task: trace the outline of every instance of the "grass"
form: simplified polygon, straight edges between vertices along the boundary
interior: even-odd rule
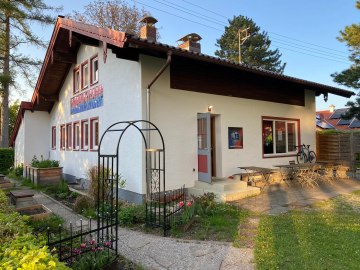
[[[263,216],[260,221],[257,233],[256,241],[255,256],[257,265],[257,269],[359,269],[360,253],[360,191],[347,195],[340,196],[330,200],[316,204],[311,208],[307,208],[300,210],[295,210],[283,215],[275,216]]]

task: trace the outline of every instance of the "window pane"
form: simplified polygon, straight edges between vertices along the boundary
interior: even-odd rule
[[[92,82],[97,82],[98,80],[98,59],[96,58],[92,60]]]
[[[276,121],[275,124],[276,143],[276,153],[286,153],[286,137],[285,122],[281,121]]]
[[[198,149],[207,149],[208,142],[207,141],[207,123],[206,119],[202,118],[204,119],[198,119]]]
[[[264,154],[273,154],[273,121],[265,120],[263,122],[263,140]]]
[[[96,122],[94,124],[94,133],[95,131],[94,138],[94,145],[97,146],[98,146],[99,142],[99,124],[100,123]]]
[[[85,134],[84,135],[85,140],[84,144],[87,148],[88,144],[88,123],[85,123],[84,126],[85,126],[84,131]]]
[[[83,79],[84,85],[83,85],[84,87],[88,86],[89,82],[89,75],[88,66],[87,63],[84,67],[83,72]]]
[[[296,150],[296,136],[295,123],[287,123],[288,141],[288,151],[291,152]]]

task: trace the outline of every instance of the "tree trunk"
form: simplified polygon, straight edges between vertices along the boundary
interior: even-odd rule
[[[1,106],[1,147],[9,147],[9,96],[10,74],[10,55],[9,57],[10,51],[10,17],[6,14],[5,25],[5,46],[4,59],[3,74],[4,78],[3,85],[2,101]]]

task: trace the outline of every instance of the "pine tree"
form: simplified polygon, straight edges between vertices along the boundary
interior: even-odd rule
[[[331,75],[333,77],[334,81],[342,85],[356,89],[360,89],[360,24],[351,24],[353,25],[346,26],[344,30],[340,31],[340,35],[337,39],[341,42],[345,42],[349,49],[350,53],[349,60],[353,63],[348,69],[344,70],[339,73],[335,73]],[[349,119],[355,116],[360,120],[360,93],[358,93],[357,98],[353,101],[348,101],[346,105],[349,109],[343,118]],[[360,1],[356,1],[356,8],[360,10]]]
[[[219,57],[238,62],[239,56],[239,44],[238,33],[239,29],[249,28],[248,32],[250,36],[241,47],[241,55],[242,63],[267,70],[279,73],[283,73],[286,63],[282,63],[280,59],[281,58],[281,54],[278,49],[272,50],[270,49],[271,41],[265,31],[261,31],[260,27],[256,25],[253,20],[245,16],[239,15],[228,21],[230,25],[225,27],[225,31],[221,38],[217,40],[217,45],[220,49],[215,51],[215,55],[219,56]]]
[[[50,24],[54,22],[54,18],[43,12],[54,10],[56,11],[60,9],[48,6],[41,0],[0,0],[0,67],[2,70],[0,77],[0,92],[2,101],[1,104],[1,130],[0,147],[8,147],[9,141],[9,101],[10,87],[14,82],[18,75],[23,76],[31,86],[33,85],[32,76],[34,71],[34,67],[39,67],[41,62],[19,52],[20,45],[34,45],[38,47],[45,47],[45,43],[37,35],[31,31],[30,24],[34,22],[44,24]]]

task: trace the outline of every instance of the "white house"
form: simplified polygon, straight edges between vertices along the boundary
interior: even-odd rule
[[[58,17],[31,101],[22,103],[10,142],[15,148],[15,164],[30,163],[34,155],[61,161],[65,179],[85,178],[88,167],[97,164],[97,150],[100,135],[114,122],[147,119],[156,125],[163,135],[166,147],[166,189],[174,189],[183,184],[191,188],[197,180],[211,182],[212,177],[227,177],[239,172],[237,166],[254,165],[270,168],[274,165],[288,163],[297,154],[295,146],[305,143],[310,144],[312,149],[316,149],[315,126],[315,96],[333,94],[345,97],[353,96],[352,92],[263,70],[201,54],[198,34],[191,34],[181,39],[183,43],[176,47],[156,42],[155,20],[148,17],[139,37],[108,29],[104,29]],[[130,200],[139,200],[146,192],[142,138],[133,129],[124,135],[121,150],[120,172],[127,182],[125,196]],[[111,148],[114,142],[109,141],[105,146]]]

